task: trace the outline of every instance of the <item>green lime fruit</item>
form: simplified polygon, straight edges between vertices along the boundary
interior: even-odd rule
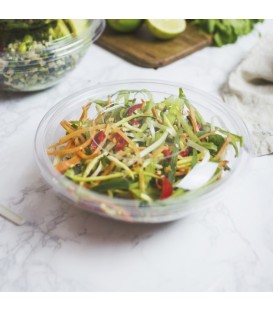
[[[110,27],[115,30],[119,32],[127,33],[135,31],[138,27],[139,28],[143,21],[142,19],[108,19],[107,22]]]
[[[186,29],[186,20],[184,19],[147,19],[146,22],[146,26],[150,33],[154,35],[156,38],[164,40],[172,39],[181,33]]]

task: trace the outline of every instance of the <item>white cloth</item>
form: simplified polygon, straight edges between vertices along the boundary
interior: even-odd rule
[[[224,88],[223,95],[224,101],[239,114],[246,124],[251,134],[253,146],[253,152],[256,157],[273,153],[273,37],[268,35],[261,39],[247,57],[236,69],[229,77],[228,81]]]

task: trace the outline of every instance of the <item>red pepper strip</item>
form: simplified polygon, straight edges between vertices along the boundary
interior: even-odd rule
[[[106,136],[104,132],[105,131],[99,131],[95,136],[90,145],[90,149],[93,151],[95,150],[100,143],[104,140]]]
[[[165,199],[171,196],[173,192],[173,188],[171,183],[168,178],[164,177],[162,180],[162,187],[160,197],[160,199]]]
[[[136,104],[130,107],[130,109],[128,111],[128,116],[131,116],[135,111],[136,110],[142,108],[142,104],[143,105],[141,102],[140,104]]]
[[[136,104],[130,107],[130,109],[128,111],[128,116],[131,116],[137,109],[141,109],[143,104],[141,102],[140,104]],[[140,124],[136,119],[132,119],[129,123],[134,126],[139,127],[140,125]]]
[[[137,119],[133,119],[130,121],[129,122],[132,126],[139,127],[140,127],[140,125],[139,121],[135,120]]]
[[[179,153],[180,156],[185,157],[189,156],[190,152],[190,150],[188,147],[186,150]]]
[[[166,149],[162,151],[163,154],[167,159],[171,157],[172,154],[171,153],[169,150]]]
[[[117,142],[114,149],[115,149],[116,153],[117,152],[121,150],[124,149],[125,146],[129,144],[128,143],[119,133],[115,133],[112,137],[116,139]]]

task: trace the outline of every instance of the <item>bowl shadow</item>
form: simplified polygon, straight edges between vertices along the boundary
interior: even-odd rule
[[[28,186],[21,190],[21,195],[16,199],[11,200],[11,206],[20,206],[15,209],[20,212],[25,218],[26,222],[24,226],[40,234],[43,244],[52,243],[60,244],[60,242],[71,241],[89,246],[101,244],[104,245],[120,245],[130,243],[132,247],[138,245],[141,241],[149,238],[166,230],[176,223],[181,222],[187,217],[179,220],[162,223],[129,223],[100,216],[80,209],[73,204],[59,197],[40,175],[38,170],[33,169],[24,179],[26,181],[33,181]]]

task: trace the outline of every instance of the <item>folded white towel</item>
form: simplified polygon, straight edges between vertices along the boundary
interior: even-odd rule
[[[247,57],[236,69],[229,77],[228,81],[224,88],[223,97],[225,102],[235,110],[242,118],[245,122],[251,134],[253,143],[253,152],[255,156],[260,156],[273,153],[273,37],[268,35],[260,39],[258,43]]]

